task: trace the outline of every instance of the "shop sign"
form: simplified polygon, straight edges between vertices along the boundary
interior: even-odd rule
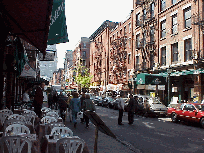
[[[158,85],[158,90],[165,90],[165,85]]]
[[[148,90],[156,90],[156,85],[146,85],[145,89]]]
[[[141,84],[137,85],[137,89],[145,89],[145,85],[139,85]]]

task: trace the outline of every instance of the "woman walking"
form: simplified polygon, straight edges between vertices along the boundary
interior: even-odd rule
[[[83,101],[83,105],[82,106],[84,111],[96,111],[95,105],[91,99],[90,100],[90,95],[86,94],[88,95],[85,95],[85,100]],[[86,124],[86,128],[90,127],[89,126],[89,120],[88,115],[87,117],[84,113],[84,117]]]
[[[73,95],[73,97],[70,102],[70,107],[72,111],[72,122],[74,123],[74,127],[76,128],[77,120],[76,122],[77,116],[77,114],[80,110],[81,106],[80,99],[78,97],[78,93],[74,92]]]

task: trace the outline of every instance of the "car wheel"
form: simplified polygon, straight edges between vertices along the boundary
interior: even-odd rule
[[[176,113],[172,113],[171,118],[173,123],[174,123],[178,122],[177,115]]]
[[[201,118],[200,123],[202,128],[204,128],[204,118]]]

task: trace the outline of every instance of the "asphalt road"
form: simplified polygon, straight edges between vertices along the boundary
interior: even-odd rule
[[[132,153],[134,152],[149,153],[203,153],[204,151],[204,129],[203,129],[197,125],[187,125],[183,123],[172,123],[170,118],[147,118],[139,116],[135,116],[133,125],[128,125],[127,112],[124,113],[123,120],[124,125],[117,125],[118,111],[113,109],[105,108],[100,106],[96,106],[97,109],[96,112],[101,118],[109,128],[118,138],[121,142],[117,141],[114,139],[100,132],[99,131],[98,144],[98,153]],[[73,130],[74,134],[75,134],[84,139],[91,153],[93,153],[95,136],[95,127],[92,123],[89,129],[85,129],[85,124],[78,123],[76,129],[74,129],[72,124],[67,121],[66,125]]]

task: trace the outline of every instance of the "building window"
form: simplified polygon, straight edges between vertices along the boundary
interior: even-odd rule
[[[166,20],[162,20],[164,21],[161,21],[161,38],[167,37],[166,36]]]
[[[161,64],[162,66],[166,65],[166,47],[162,47],[161,50]]]
[[[173,58],[172,61],[173,63],[178,62],[178,43],[174,43],[176,44],[172,44],[172,54]]]
[[[190,37],[188,40],[187,38],[184,42],[185,47],[184,45],[185,48],[185,61],[193,60],[192,59],[192,41]]]
[[[132,63],[131,62],[131,54],[128,54],[128,64]]]
[[[139,67],[139,56],[136,56],[136,68],[138,71]]]
[[[154,16],[154,10],[155,8],[154,3],[151,3],[150,8],[150,17],[153,18]]]
[[[127,33],[127,29],[125,25],[124,30],[124,35],[128,34]]]
[[[154,65],[154,53],[152,52],[150,52],[150,68],[153,69]]]
[[[129,48],[131,48],[131,37],[129,40]]]
[[[120,35],[122,35],[122,28],[120,31]]]
[[[83,51],[83,57],[86,57],[86,51]]]
[[[129,32],[131,32],[131,23],[129,23]]]
[[[143,12],[143,21],[147,20],[146,19],[146,9],[144,9]]]
[[[176,14],[172,16],[172,34],[174,34],[178,33],[178,27],[177,18],[177,14]]]
[[[83,47],[86,48],[86,43],[83,43]]]
[[[161,0],[161,9],[160,7],[161,11],[162,11],[166,9],[166,0]]]
[[[146,46],[146,39],[147,33],[148,32],[144,31],[143,36],[143,46]]]
[[[139,48],[140,46],[140,34],[137,34],[136,37],[136,48]]]
[[[189,8],[184,9],[184,19],[185,21],[184,22],[185,28],[191,28],[191,7],[187,7]]]
[[[136,15],[136,26],[140,26],[140,13],[139,13],[137,14]]]
[[[152,27],[154,26],[150,27],[150,41],[152,45],[154,42],[154,27]]]
[[[172,3],[173,5],[177,3],[177,0],[172,0]]]

